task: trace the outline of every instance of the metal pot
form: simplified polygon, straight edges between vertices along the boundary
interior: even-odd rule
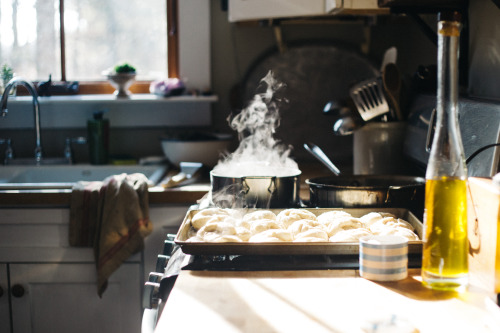
[[[210,201],[219,207],[228,208],[291,208],[300,206],[300,199],[299,192],[300,180],[299,182],[301,172],[297,169],[297,174],[290,176],[261,176],[229,177],[215,174],[212,170],[210,173],[211,183]]]
[[[352,176],[324,177],[307,179],[305,183],[309,185],[310,193],[310,207],[327,208],[365,208],[369,207],[384,208],[388,207],[395,208],[404,208],[408,209],[421,218],[423,212],[425,196],[425,179],[420,177],[383,175],[354,175]]]

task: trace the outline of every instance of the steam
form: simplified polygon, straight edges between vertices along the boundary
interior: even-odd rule
[[[250,104],[232,119],[228,118],[231,128],[237,131],[240,143],[238,148],[231,154],[217,164],[213,170],[216,174],[228,177],[257,176],[289,176],[297,173],[298,167],[297,163],[290,158],[292,147],[283,144],[273,136],[280,123],[279,105],[282,100],[275,93],[286,86],[274,78],[272,71],[269,71],[265,77],[260,81],[260,86],[265,88],[264,92],[256,94]]]

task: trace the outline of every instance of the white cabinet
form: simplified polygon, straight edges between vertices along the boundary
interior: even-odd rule
[[[97,295],[95,279],[95,266],[90,263],[59,263],[35,264],[28,263],[24,264],[9,264],[10,278],[11,306],[13,333],[35,332],[40,333],[67,332],[77,333],[98,332],[125,332],[136,333],[140,331],[140,325],[138,319],[141,313],[140,296],[141,271],[139,263],[123,264],[111,277],[108,283],[108,287],[101,298]]]
[[[92,248],[80,248],[70,247],[68,239],[69,227],[69,208],[24,208],[22,209],[0,209],[0,287],[4,290],[4,294],[0,299],[0,332],[26,333],[81,332],[140,332],[140,324],[142,312],[141,295],[143,287],[143,265],[140,254],[132,256],[113,273],[108,282],[108,286],[101,299],[97,294],[96,271]],[[12,328],[9,326],[12,318]]]
[[[9,332],[17,333],[92,332],[104,332],[139,333],[142,313],[142,293],[145,279],[150,272],[155,270],[157,256],[162,252],[165,238],[168,233],[176,233],[189,208],[189,204],[159,205],[150,207],[150,218],[153,223],[153,233],[146,238],[144,251],[131,257],[112,274],[102,298],[97,295],[96,272],[92,248],[78,248],[69,246],[69,208],[44,208],[0,209],[0,287],[3,292],[0,296],[0,333]]]

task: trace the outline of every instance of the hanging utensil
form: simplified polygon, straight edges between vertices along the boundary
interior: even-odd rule
[[[328,168],[331,171],[336,175],[338,176],[340,175],[340,171],[335,165],[326,155],[322,150],[322,149],[315,145],[316,144],[308,143],[304,143],[304,148],[309,152]]]
[[[361,119],[357,119],[360,117],[350,116],[346,116],[338,119],[337,119],[333,125],[333,131],[335,135],[340,136],[344,136],[351,135],[355,132],[354,131],[364,126],[364,124]]]
[[[381,71],[387,64],[391,63],[395,64],[397,60],[397,48],[395,47],[391,47],[385,51],[381,65]]]
[[[386,119],[386,116],[390,111],[383,89],[380,75],[378,77],[367,80],[357,84],[350,89],[350,95],[359,113],[365,122],[380,116]],[[380,72],[382,73],[384,68],[389,64],[395,64],[397,60],[397,47],[391,47],[385,51],[380,68]]]
[[[333,123],[333,131],[335,135],[339,136],[343,136],[350,135],[357,129],[363,126],[365,124],[357,112],[353,110],[355,108],[351,99],[347,100],[349,101],[340,102],[333,100],[329,101],[325,106],[323,110],[323,113],[334,118]]]
[[[382,80],[389,104],[390,104],[393,111],[393,118],[398,121],[404,120],[400,107],[400,100],[401,80],[400,73],[398,67],[393,63],[388,63],[384,68],[382,74]]]
[[[389,106],[383,92],[381,84],[377,78],[364,81],[353,86],[350,90],[350,95],[360,115],[364,121],[369,121],[375,118],[389,113]]]

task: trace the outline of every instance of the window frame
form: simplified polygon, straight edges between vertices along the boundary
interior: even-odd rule
[[[166,6],[167,34],[167,66],[169,78],[179,78],[179,53],[178,4],[178,0],[166,0]],[[79,95],[86,94],[108,94],[113,93],[114,89],[107,81],[79,81]],[[59,0],[59,14],[60,32],[61,82],[67,82],[66,71],[65,39],[64,20],[64,0]],[[128,89],[133,93],[149,93],[150,80],[137,81]]]

